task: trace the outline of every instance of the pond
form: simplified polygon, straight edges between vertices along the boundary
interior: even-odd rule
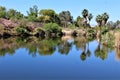
[[[32,80],[39,79],[118,79],[120,78],[119,73],[120,75],[120,54],[119,50],[109,46],[110,47],[101,44],[101,42],[95,39],[88,40],[84,37],[76,37],[64,36],[66,37],[58,38],[42,38],[30,37],[28,38],[12,37],[4,39],[0,39],[0,80],[12,79],[28,79]]]

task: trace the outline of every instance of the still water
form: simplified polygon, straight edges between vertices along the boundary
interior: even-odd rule
[[[14,79],[31,79],[35,80],[36,79],[119,79],[120,77],[120,56],[119,49],[116,50],[115,48],[108,46],[101,45],[101,43],[94,39],[90,40],[86,40],[86,38],[82,37],[78,37],[74,38],[70,37],[54,38],[44,38],[44,39],[33,37],[27,38],[11,37],[13,38],[1,39],[0,40],[0,80],[9,79],[7,80]]]

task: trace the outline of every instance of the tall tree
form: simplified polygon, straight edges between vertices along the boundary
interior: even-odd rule
[[[9,9],[9,11],[7,11],[7,19],[20,19],[24,17],[24,15],[17,11],[13,9]]]
[[[102,16],[101,15],[97,15],[96,18],[96,22],[97,22],[99,27],[103,26],[102,25]]]
[[[27,11],[28,16],[28,20],[33,21],[37,21],[38,13],[38,7],[35,5],[28,10],[30,11]]]
[[[103,22],[104,27],[107,22],[109,18],[109,16],[106,12],[102,14]]]
[[[39,15],[41,15],[39,17],[40,21],[45,23],[46,22],[54,22],[59,23],[59,18],[57,14],[56,14],[54,10],[50,9],[43,9],[39,11]]]
[[[67,25],[73,23],[73,17],[72,17],[70,12],[68,11],[61,11],[63,12],[59,13],[59,16],[60,22],[63,27],[67,27]]]
[[[54,16],[55,12],[54,10],[50,9],[44,9],[40,10],[39,14],[45,16]]]
[[[2,6],[0,6],[0,18],[6,18],[6,8]]]
[[[76,26],[78,26],[78,27],[82,26],[82,22],[83,18],[79,16],[78,16],[76,20]]]
[[[84,19],[83,23],[84,21],[85,27],[87,25],[87,21],[88,11],[89,10],[85,9],[82,11],[82,15]]]
[[[15,18],[17,19],[21,19],[24,18],[24,15],[20,12],[17,11],[15,14]]]
[[[90,13],[91,14],[88,14],[89,26],[90,24],[90,22],[93,17],[94,16]]]

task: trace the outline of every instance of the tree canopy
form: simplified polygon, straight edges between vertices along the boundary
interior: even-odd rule
[[[68,11],[61,11],[63,12],[59,13],[60,23],[63,27],[67,27],[68,24],[73,23],[73,16],[70,15],[72,14]]]

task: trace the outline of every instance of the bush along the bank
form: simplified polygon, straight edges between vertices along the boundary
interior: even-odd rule
[[[96,34],[95,30],[94,30],[90,28],[90,29],[87,30],[87,36],[95,37],[95,32]]]
[[[45,37],[45,30],[41,28],[36,28],[35,33],[36,31],[35,36],[40,37]]]
[[[28,31],[26,26],[21,26],[23,25],[19,26],[16,28],[16,35],[25,36],[26,36],[30,35]]]
[[[61,34],[62,30],[62,29],[58,24],[54,23],[48,23],[42,26],[44,27],[42,27],[45,31],[45,35],[48,36],[59,36]]]

